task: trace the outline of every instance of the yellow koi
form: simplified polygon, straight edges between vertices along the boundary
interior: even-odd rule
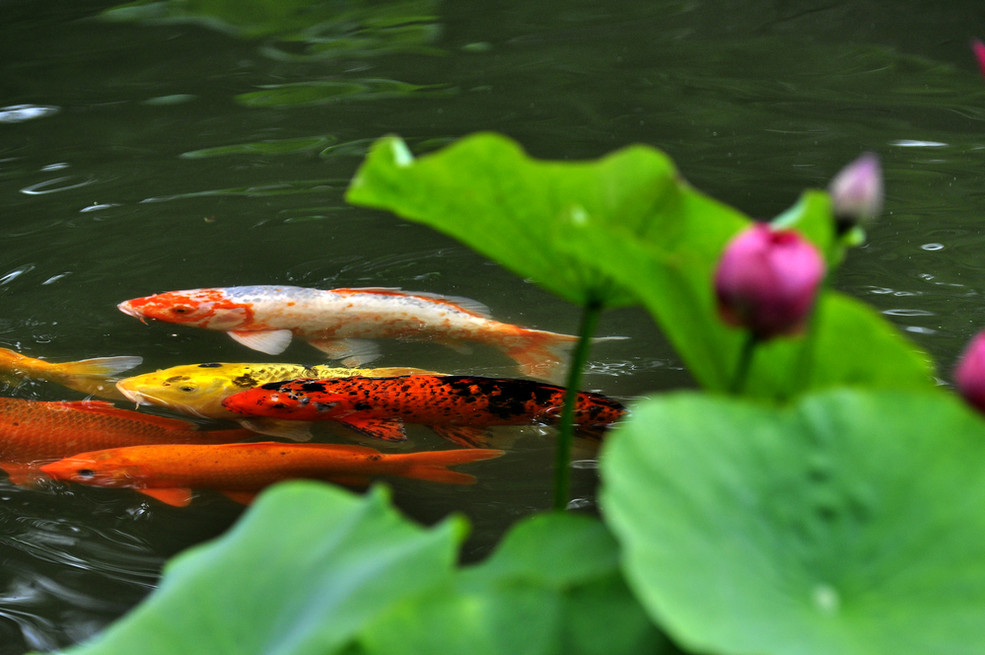
[[[181,365],[119,380],[116,385],[121,395],[138,404],[156,405],[203,418],[234,420],[246,428],[259,433],[302,441],[311,438],[310,423],[258,417],[246,417],[223,407],[222,401],[232,394],[267,383],[303,377],[333,378],[354,376],[383,377],[430,373],[422,369],[401,367],[370,369],[340,368],[322,365],[310,366],[286,363],[213,363]]]
[[[0,348],[0,378],[14,385],[25,379],[30,379],[50,381],[83,393],[104,398],[124,399],[114,385],[113,377],[122,372],[137,366],[143,361],[140,356],[119,356],[103,357],[60,363],[55,363],[27,356],[5,348]]]

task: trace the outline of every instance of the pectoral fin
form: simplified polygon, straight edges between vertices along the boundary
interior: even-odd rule
[[[287,348],[291,341],[293,335],[291,331],[287,329],[256,331],[231,331],[226,334],[239,343],[252,349],[272,355],[280,354]]]
[[[331,359],[340,360],[343,365],[350,367],[360,366],[379,358],[381,354],[378,345],[373,341],[358,339],[310,339],[309,343],[324,353]]]
[[[191,501],[192,495],[191,489],[187,488],[143,488],[135,490],[141,493],[160,501],[173,506],[183,507],[189,505]]]
[[[240,425],[247,429],[260,434],[279,437],[301,442],[311,440],[310,422],[285,420],[262,417],[252,417],[239,420]]]
[[[367,436],[389,441],[403,441],[407,439],[402,419],[394,419],[366,418],[355,416],[350,416],[339,419],[333,419]]]

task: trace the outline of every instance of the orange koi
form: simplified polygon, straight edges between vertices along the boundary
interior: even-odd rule
[[[273,382],[233,394],[222,402],[227,409],[243,414],[304,421],[335,420],[366,435],[392,441],[406,439],[404,423],[426,424],[441,436],[467,447],[485,443],[484,427],[495,425],[552,424],[559,417],[565,391],[562,387],[521,379],[501,379],[470,376],[407,375],[398,377],[372,378],[299,379],[285,382]],[[625,415],[625,408],[616,401],[596,393],[578,392],[574,420],[584,434],[596,436]]]
[[[68,456],[81,451],[145,444],[174,443],[227,443],[247,439],[254,434],[246,430],[202,431],[193,423],[118,408],[106,401],[39,401],[11,398],[0,398],[0,466],[15,484],[28,485],[36,481],[39,464]]]
[[[270,442],[217,445],[154,445],[109,449],[78,454],[41,467],[41,471],[55,479],[105,487],[130,488],[174,506],[187,506],[190,502],[193,488],[213,489],[238,502],[247,503],[265,487],[283,480],[303,478],[323,480],[345,485],[364,486],[374,477],[384,475],[404,477],[451,484],[470,484],[476,482],[473,475],[450,470],[448,466],[499,457],[504,451],[479,449],[390,454],[362,446],[329,444],[290,444]]]
[[[143,361],[140,356],[122,356],[104,357],[59,363],[54,363],[24,355],[8,349],[0,348],[0,378],[15,384],[26,378],[50,381],[80,392],[105,398],[124,399],[123,395],[115,388],[113,376],[137,366]]]
[[[295,335],[348,366],[360,366],[380,356],[376,343],[367,340],[385,338],[438,342],[456,349],[464,342],[478,342],[498,348],[518,363],[524,374],[551,380],[559,376],[569,350],[577,338],[573,336],[526,328],[490,319],[488,308],[468,299],[379,288],[344,288],[324,290],[287,286],[261,285],[174,291],[124,301],[118,305],[120,310],[142,320],[151,319],[227,332],[236,341],[253,349],[273,355],[283,352]]]

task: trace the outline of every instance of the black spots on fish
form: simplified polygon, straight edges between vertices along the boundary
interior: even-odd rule
[[[606,426],[617,421],[624,415],[626,410],[622,404],[617,401],[600,394],[582,392],[577,396],[575,422],[583,425]]]
[[[480,408],[501,420],[509,421],[517,417],[533,413],[555,394],[558,388],[528,380],[487,378],[463,376],[451,376],[442,380],[444,388],[461,402],[476,405],[478,412]]]
[[[260,389],[276,391],[280,389],[283,383],[278,381],[274,381],[276,382],[271,382],[260,385]]]
[[[205,368],[218,368],[223,366],[221,363],[213,362],[209,363],[206,363],[198,364],[198,367]]]
[[[328,402],[324,403],[315,401],[315,406],[316,410],[320,412],[327,412],[335,407],[340,403],[336,402]]]
[[[373,405],[369,403],[363,402],[359,401],[361,402],[357,402],[353,405],[353,409],[357,411],[368,411],[372,409]]]
[[[379,461],[383,459],[383,455],[381,454],[370,454],[365,458],[369,461]]]
[[[197,387],[192,384],[187,384],[192,378],[185,376],[174,376],[169,378],[168,378],[162,382],[162,386],[176,386],[181,391],[190,393],[197,391]]]
[[[259,385],[259,381],[255,379],[255,378],[248,374],[244,374],[232,380],[232,383],[237,386],[243,388],[251,388]]]
[[[312,381],[308,381],[300,384],[298,390],[306,392],[315,392],[326,393],[327,391],[324,384],[325,383],[316,380]]]

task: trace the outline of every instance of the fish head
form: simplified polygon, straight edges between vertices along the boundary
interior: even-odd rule
[[[206,418],[228,418],[228,411],[222,407],[222,400],[237,391],[254,386],[246,382],[252,379],[239,370],[243,367],[216,363],[185,366],[178,366],[124,379],[117,382],[117,387],[124,396],[138,404],[147,404],[159,406]]]
[[[140,477],[136,468],[128,464],[125,459],[115,455],[115,449],[81,454],[66,458],[41,466],[40,469],[43,473],[56,480],[105,487],[125,487],[134,486],[133,481]]]
[[[229,331],[249,326],[253,317],[252,307],[247,303],[241,303],[231,300],[222,289],[196,289],[192,290],[173,291],[127,300],[118,304],[120,310],[143,321],[150,319],[211,329]]]

